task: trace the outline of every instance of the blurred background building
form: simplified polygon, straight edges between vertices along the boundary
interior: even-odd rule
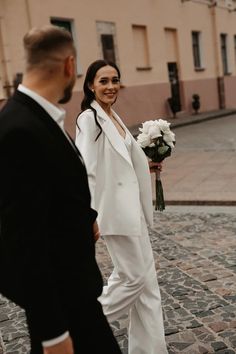
[[[73,136],[75,119],[80,109],[84,76],[89,64],[100,57],[115,61],[120,68],[122,76],[122,87],[120,96],[115,108],[129,127],[146,120],[169,116],[179,112],[192,112],[192,97],[195,93],[200,96],[201,111],[206,111],[236,107],[236,0],[42,0],[0,0],[0,105],[12,94],[22,78],[24,70],[24,55],[22,45],[23,35],[32,27],[51,23],[68,29],[72,34],[76,44],[78,54],[77,65],[78,77],[72,100],[66,107],[68,114],[66,125]]]

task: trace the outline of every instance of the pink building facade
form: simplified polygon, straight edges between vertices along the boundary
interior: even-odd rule
[[[68,130],[74,135],[76,118],[80,109],[83,82],[87,67],[94,60],[104,58],[114,60],[120,68],[122,76],[122,87],[120,96],[116,104],[116,109],[129,127],[134,126],[146,120],[173,115],[173,110],[177,112],[177,116],[183,113],[193,113],[192,96],[197,93],[200,97],[200,111],[208,111],[223,108],[236,108],[236,0],[121,0],[117,1],[105,0],[69,0],[0,0],[0,107],[14,91],[24,72],[24,55],[22,45],[22,38],[29,28],[51,23],[65,27],[71,31],[76,44],[78,55],[77,64],[78,76],[72,100],[66,107],[67,113],[66,125]]]

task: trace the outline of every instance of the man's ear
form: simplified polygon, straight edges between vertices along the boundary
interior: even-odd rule
[[[65,60],[64,65],[64,74],[69,77],[73,75],[75,71],[75,57],[72,55],[68,56]]]

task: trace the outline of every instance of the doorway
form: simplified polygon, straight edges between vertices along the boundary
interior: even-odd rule
[[[171,109],[174,114],[180,111],[181,111],[181,104],[180,89],[178,73],[178,67],[176,62],[168,62],[167,64],[168,68],[169,82],[170,82],[171,96],[169,99],[169,103],[171,107]]]

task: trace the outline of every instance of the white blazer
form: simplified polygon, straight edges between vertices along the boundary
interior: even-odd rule
[[[96,124],[93,111],[89,109],[83,112],[78,118],[77,123],[79,127],[76,128],[76,144],[84,160],[87,171],[92,201],[92,206],[98,213],[98,223],[101,235],[118,235],[141,236],[141,219],[140,214],[142,205],[143,211],[147,224],[152,226],[153,222],[152,192],[151,187],[151,181],[148,163],[146,156],[124,124],[117,114],[113,111],[114,116],[132,140],[131,157],[123,140],[117,129],[109,117],[97,102],[93,101],[91,105],[97,112],[97,119],[102,129],[102,133],[96,141],[95,140],[100,130]]]

